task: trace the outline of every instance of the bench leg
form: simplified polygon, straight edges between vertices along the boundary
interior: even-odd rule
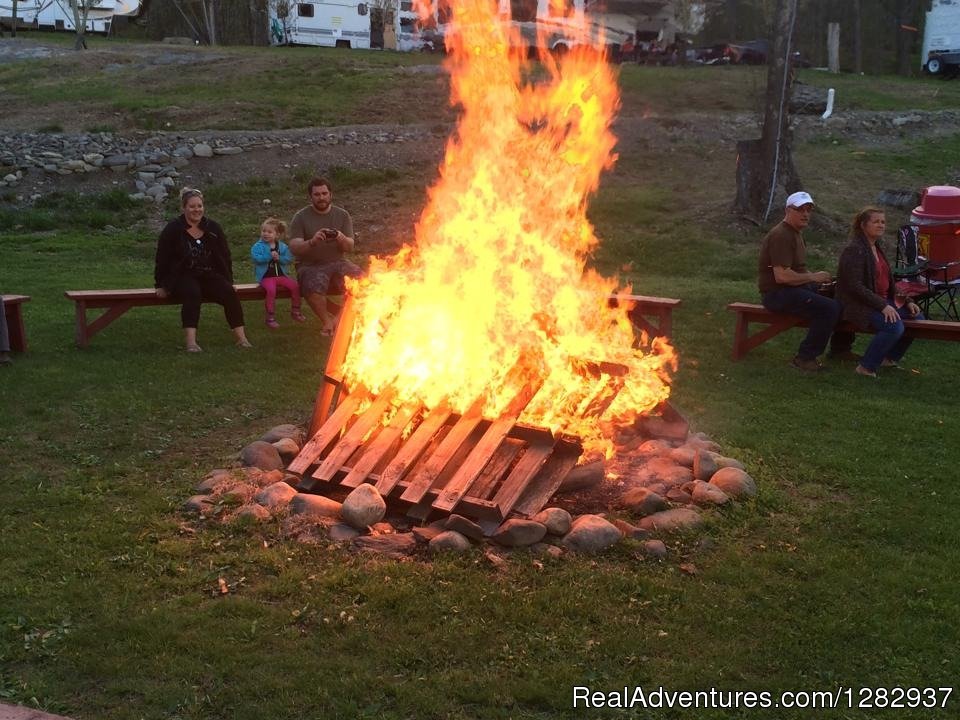
[[[647,333],[651,338],[661,336],[669,339],[672,334],[672,308],[656,308],[658,309],[642,312],[637,309],[630,310],[628,315],[634,326]],[[655,323],[650,321],[645,315],[648,314],[657,317]]]
[[[4,304],[4,311],[7,325],[10,347],[13,352],[25,352],[27,349],[27,344],[21,303],[12,304]]]
[[[76,343],[78,347],[86,347],[93,336],[133,307],[133,302],[119,302],[107,308],[104,313],[88,324],[87,320],[87,305],[85,301],[79,299],[76,303]]]
[[[767,327],[749,336],[749,324],[750,320],[744,313],[738,313],[736,325],[733,353],[733,359],[738,360],[755,348],[776,336],[802,323],[803,319],[799,317],[783,316],[771,320],[767,318],[754,319],[754,323],[766,323]]]
[[[76,323],[75,324],[75,342],[78,347],[86,347],[89,341],[87,332],[86,313],[86,302],[79,300],[75,302]]]

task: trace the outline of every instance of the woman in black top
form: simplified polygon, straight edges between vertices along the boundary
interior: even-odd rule
[[[216,302],[224,307],[226,319],[234,334],[238,347],[252,347],[245,335],[242,307],[233,285],[232,261],[225,234],[217,223],[205,217],[202,192],[185,187],[180,194],[182,214],[167,224],[160,235],[157,248],[155,268],[155,285],[158,297],[172,297],[182,302],[181,316],[187,352],[200,352],[201,348],[195,340],[202,301]]]

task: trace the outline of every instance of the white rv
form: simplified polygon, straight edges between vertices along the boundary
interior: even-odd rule
[[[17,18],[18,26],[29,26],[44,29],[75,31],[74,15],[67,0],[20,0],[17,7]],[[86,28],[88,32],[109,32],[114,16],[135,16],[141,11],[141,0],[85,0],[91,4],[87,16]],[[13,21],[13,5],[11,0],[0,0],[0,20],[6,24]]]
[[[285,42],[291,44],[355,48],[371,48],[371,4],[358,0],[340,0],[330,1],[304,0],[297,2],[290,2],[278,12],[276,5],[271,4],[272,24],[272,37],[275,44]],[[283,40],[278,39],[277,25],[282,28]],[[286,15],[281,15],[285,9]]]
[[[921,61],[922,68],[932,75],[956,75],[960,69],[960,0],[932,0],[932,7],[926,14]]]
[[[443,50],[444,35],[449,26],[449,12],[443,7],[431,18],[425,22],[418,16],[412,0],[393,0],[392,6],[385,8],[354,0],[308,0],[297,2],[271,3],[271,37],[274,44],[295,44],[358,48],[376,47],[406,51],[417,50]],[[511,23],[520,31],[520,41],[526,46],[535,45],[538,32],[545,35],[549,49],[560,52],[579,44],[605,45],[615,53],[631,35],[604,26],[587,13],[588,31],[586,38],[578,33],[569,15],[580,21],[585,15],[585,0],[566,0],[566,6],[560,11],[552,0],[497,0],[500,19]]]

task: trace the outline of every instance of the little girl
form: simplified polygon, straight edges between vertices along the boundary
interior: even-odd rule
[[[277,329],[279,325],[275,318],[275,302],[278,285],[286,287],[292,295],[291,317],[294,321],[303,322],[307,319],[300,311],[301,297],[297,281],[288,275],[294,259],[288,246],[280,238],[286,233],[286,224],[271,216],[263,222],[261,229],[261,238],[252,246],[251,253],[254,265],[256,279],[265,290],[266,324],[270,329]]]

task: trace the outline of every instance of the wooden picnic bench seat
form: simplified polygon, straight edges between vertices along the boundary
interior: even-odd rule
[[[158,297],[154,288],[133,289],[89,290],[66,291],[64,295],[75,303],[76,317],[76,343],[78,347],[86,347],[92,337],[133,307],[168,305],[180,305],[181,301],[169,297],[165,298]],[[265,291],[259,284],[253,283],[233,285],[241,301],[261,300],[265,299]],[[88,322],[87,310],[104,308],[106,312]],[[289,297],[289,291],[282,287],[278,287],[277,297]]]
[[[139,289],[81,290],[66,291],[64,295],[75,303],[76,317],[76,343],[78,347],[86,347],[92,337],[133,307],[167,305],[179,305],[180,301],[170,298],[159,298],[153,288]],[[630,305],[628,313],[633,323],[652,336],[670,336],[672,332],[672,310],[682,301],[675,299],[623,294],[614,294],[608,299],[612,307],[624,302]],[[261,300],[265,299],[265,292],[260,285],[252,283],[234,285],[240,301]],[[103,313],[92,320],[88,320],[87,310],[105,308]],[[289,291],[282,287],[278,287],[278,297],[289,297]]]
[[[666,298],[627,294],[615,294],[610,295],[609,300],[611,307],[615,307],[622,303],[631,304],[628,313],[632,323],[652,336],[662,336],[668,338],[672,336],[672,310],[681,303],[681,299]],[[655,318],[655,322],[651,322],[650,318]]]
[[[758,304],[735,302],[727,305],[727,309],[737,314],[732,359],[738,360],[755,348],[776,336],[794,327],[809,327],[809,322],[804,317],[775,313]],[[925,320],[904,320],[905,335],[918,339],[947,340],[960,341],[960,323],[956,322]],[[842,330],[855,331],[849,323],[843,322],[836,327]],[[750,323],[764,327],[750,335]],[[856,330],[856,332],[873,332],[869,331]]]
[[[11,350],[15,352],[26,352],[27,344],[22,309],[22,304],[30,300],[30,296],[11,294],[2,294],[3,305]]]

